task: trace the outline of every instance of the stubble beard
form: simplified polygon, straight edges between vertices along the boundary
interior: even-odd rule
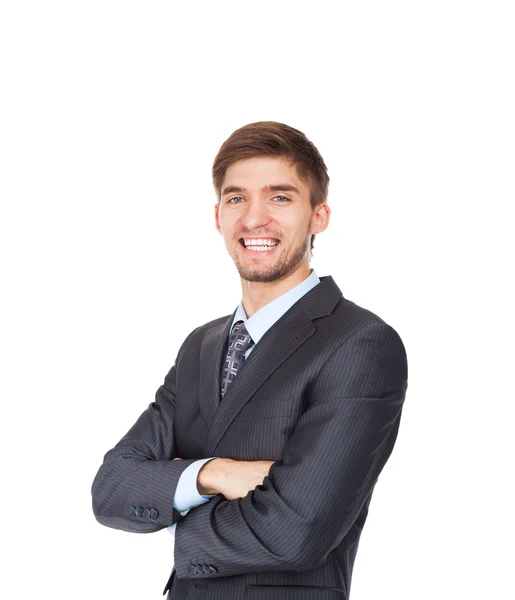
[[[288,252],[287,249],[283,249],[275,264],[270,266],[258,265],[250,267],[242,265],[239,261],[237,253],[233,253],[233,259],[240,277],[245,280],[251,282],[271,283],[278,280],[282,279],[295,270],[305,257],[309,250],[310,246],[311,235],[308,230],[303,240],[299,245],[291,250],[291,256],[287,256]]]

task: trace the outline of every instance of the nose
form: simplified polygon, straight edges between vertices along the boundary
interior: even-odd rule
[[[259,229],[268,225],[271,219],[271,215],[265,201],[258,198],[253,199],[248,199],[241,216],[241,223],[247,230],[252,231]]]

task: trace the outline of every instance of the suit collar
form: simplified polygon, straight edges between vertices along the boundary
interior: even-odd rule
[[[321,276],[320,283],[302,297],[297,303],[306,313],[308,317],[312,320],[331,314],[339,300],[343,297],[342,292],[335,282],[332,276]]]
[[[243,299],[239,304],[236,310],[236,313],[232,321],[231,330],[239,319],[244,322],[246,329],[251,336],[255,344],[258,344],[265,332],[292,306],[303,296],[314,287],[319,284],[320,280],[314,269],[311,269],[310,274],[302,281],[290,289],[266,304],[259,309],[249,318],[246,313],[243,306]]]
[[[210,431],[205,450],[206,456],[213,456],[217,446],[226,431],[238,413],[266,380],[283,362],[315,333],[316,329],[313,320],[331,314],[339,300],[343,297],[341,291],[331,276],[322,276],[319,283],[298,300],[263,336],[244,363],[234,381],[229,387],[222,402],[220,402],[221,374],[223,355],[226,351],[229,332],[236,310],[220,324],[209,329],[204,336],[200,352],[200,409],[210,427]]]

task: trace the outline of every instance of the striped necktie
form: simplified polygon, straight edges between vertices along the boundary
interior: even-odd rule
[[[223,369],[221,391],[221,397],[223,398],[227,390],[229,385],[235,378],[238,372],[245,360],[245,353],[250,346],[254,343],[242,320],[235,323],[229,342],[229,347]]]

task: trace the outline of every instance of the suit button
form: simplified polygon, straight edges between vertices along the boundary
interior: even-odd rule
[[[142,507],[137,507],[136,510],[136,514],[138,517],[142,517],[143,513],[142,509],[140,508]]]
[[[156,519],[158,518],[158,511],[154,508],[153,507],[150,511],[150,514],[151,518]]]
[[[209,569],[211,573],[217,573],[217,571],[216,567],[215,567],[211,565],[209,565]]]
[[[208,566],[209,565],[202,565],[202,569],[203,573],[208,574],[212,573],[211,572]]]
[[[145,507],[143,511],[143,516],[146,518],[150,518],[150,511],[149,509]]]
[[[198,573],[197,569],[194,565],[190,565],[188,569],[188,574],[195,575],[199,574]]]
[[[130,516],[136,516],[137,512],[136,514],[136,508],[135,506],[131,506],[130,511]]]

